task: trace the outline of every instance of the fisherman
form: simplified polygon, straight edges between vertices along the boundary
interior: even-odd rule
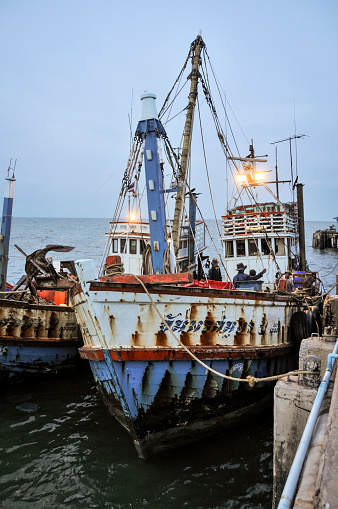
[[[284,291],[291,293],[294,291],[294,284],[292,276],[291,278],[292,273],[290,270],[286,270],[285,272],[280,279],[278,285],[279,288],[282,289],[284,288]],[[286,281],[286,283],[281,283],[284,281]]]
[[[211,267],[208,272],[208,280],[221,281],[222,281],[222,277],[219,265],[219,262],[217,258],[213,258],[211,263]]]
[[[250,274],[246,274],[244,271],[248,267],[242,263],[238,263],[237,265],[237,269],[236,269],[238,272],[233,279],[233,284],[235,288],[236,288],[240,287],[238,283],[241,281],[250,280],[257,280],[261,278],[264,273],[266,273],[266,269],[264,268],[260,273],[256,274],[256,271],[254,271],[254,269],[250,270]],[[253,270],[255,274],[251,275],[251,274]]]

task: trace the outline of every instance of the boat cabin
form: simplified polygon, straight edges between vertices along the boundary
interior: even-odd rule
[[[270,202],[251,205],[237,206],[228,211],[226,215],[222,217],[222,241],[225,264],[230,278],[233,278],[236,273],[237,264],[241,262],[247,266],[246,272],[253,268],[259,274],[265,267],[267,271],[264,277],[268,289],[273,289],[277,265],[282,273],[295,267],[298,238],[297,237],[297,205],[293,203],[282,204]]]
[[[107,256],[120,256],[124,269],[125,273],[143,274],[143,254],[147,245],[150,243],[150,234],[149,223],[132,221],[119,221],[111,224],[110,233],[105,234],[110,237],[110,249]],[[176,259],[176,263],[179,268],[179,272],[184,271],[189,267],[192,272],[196,267],[196,262],[189,264],[189,251],[190,247],[189,234],[189,224],[187,220],[187,225],[182,227],[182,234],[180,238],[179,250]],[[201,220],[197,220],[195,226],[194,258],[206,249],[205,234],[205,223]]]

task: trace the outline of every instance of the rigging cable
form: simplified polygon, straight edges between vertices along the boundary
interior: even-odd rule
[[[203,151],[204,158],[206,171],[209,189],[211,200],[212,205],[218,231],[220,238],[222,235],[219,226],[216,213],[213,197],[210,180],[207,161],[206,157],[204,139],[202,126],[201,119],[199,103],[198,96],[197,97],[197,106],[199,118],[201,136]]]

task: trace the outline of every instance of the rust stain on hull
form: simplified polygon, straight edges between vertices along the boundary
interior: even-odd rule
[[[245,332],[247,327],[247,323],[245,319],[246,318],[240,317],[238,320],[238,324],[237,331],[234,337],[234,345],[237,346],[244,345],[245,343]]]
[[[160,346],[164,347],[168,345],[168,341],[166,333],[164,331],[160,331],[156,333],[155,334],[156,339],[155,342],[156,346]]]
[[[60,307],[53,305],[43,305],[29,304],[25,302],[11,301],[0,299],[0,338],[32,339],[41,340],[49,339],[56,340],[73,340],[81,342],[81,335],[77,323],[75,314],[73,310],[69,308]]]

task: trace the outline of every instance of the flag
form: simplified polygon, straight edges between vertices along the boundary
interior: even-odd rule
[[[134,195],[135,191],[135,180],[133,183],[129,185],[128,190],[128,192],[132,192]]]

